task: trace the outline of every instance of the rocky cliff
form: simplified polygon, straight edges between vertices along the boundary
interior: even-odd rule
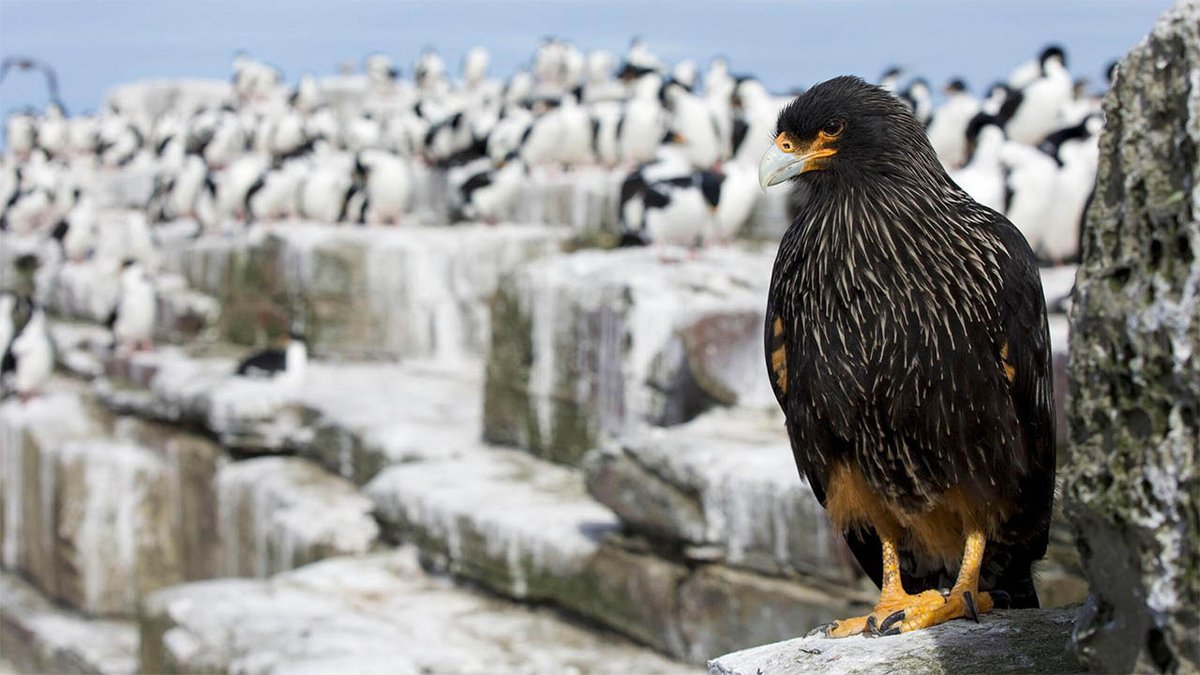
[[[1084,231],[1083,258],[1077,281],[1070,345],[1070,449],[1065,470],[1065,508],[1076,530],[1081,559],[1092,590],[1073,634],[1073,645],[1090,669],[1119,672],[1191,672],[1200,667],[1200,552],[1200,504],[1198,448],[1200,373],[1194,354],[1200,345],[1200,120],[1200,2],[1186,0],[1163,16],[1151,34],[1121,61],[1116,81],[1105,102],[1106,129],[1102,137],[1098,182]]]

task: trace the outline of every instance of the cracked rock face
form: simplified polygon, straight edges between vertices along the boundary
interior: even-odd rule
[[[1200,104],[1200,1],[1183,0],[1162,17],[1152,33],[1120,63],[1118,76],[1105,101],[1106,121],[1096,193],[1087,218],[1071,330],[1071,446],[1065,470],[1065,507],[1077,533],[1082,562],[1092,590],[1071,639],[1079,655],[1091,669],[1118,672],[1186,672],[1200,668],[1200,622],[1196,598],[1200,596],[1200,508],[1198,447],[1200,371],[1195,353],[1200,345]]]

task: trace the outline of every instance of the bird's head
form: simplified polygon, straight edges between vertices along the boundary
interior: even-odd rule
[[[857,77],[843,76],[813,86],[782,109],[778,117],[773,145],[763,156],[759,169],[760,185],[764,188],[792,179],[805,179],[816,175],[877,176],[902,174],[925,175],[939,165],[922,127],[908,107],[890,93]]]

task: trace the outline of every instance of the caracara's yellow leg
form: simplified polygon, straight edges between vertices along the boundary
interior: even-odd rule
[[[906,611],[904,618],[898,625],[899,632],[907,632],[935,625],[958,618],[970,618],[978,621],[978,615],[990,611],[994,605],[990,594],[978,592],[979,573],[986,543],[986,538],[982,531],[973,531],[968,534],[961,566],[956,582],[944,602],[938,606],[914,608]]]
[[[894,540],[885,538],[882,541],[883,556],[881,596],[871,614],[838,621],[817,630],[831,637],[844,637],[865,632],[874,634],[891,632],[894,626],[905,617],[908,611],[914,608],[933,607],[943,605],[945,601],[941,594],[934,590],[929,590],[915,596],[909,594],[904,590],[901,580],[898,552]]]

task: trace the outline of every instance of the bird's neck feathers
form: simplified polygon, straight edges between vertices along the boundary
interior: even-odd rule
[[[859,293],[890,295],[896,289],[939,289],[934,294],[960,287],[954,280],[967,276],[977,277],[979,283],[970,285],[970,293],[980,290],[977,297],[945,298],[945,305],[974,306],[972,312],[987,304],[987,293],[994,291],[1000,281],[987,271],[998,267],[987,262],[1003,254],[1003,246],[985,226],[991,213],[978,206],[939,169],[936,176],[916,180],[913,174],[880,174],[871,179],[835,184],[828,180],[814,182],[798,217],[781,242],[781,250],[792,259],[792,272],[802,284],[835,305],[850,306]],[[920,294],[909,293],[905,298],[893,298],[894,303],[906,306],[922,302]]]

